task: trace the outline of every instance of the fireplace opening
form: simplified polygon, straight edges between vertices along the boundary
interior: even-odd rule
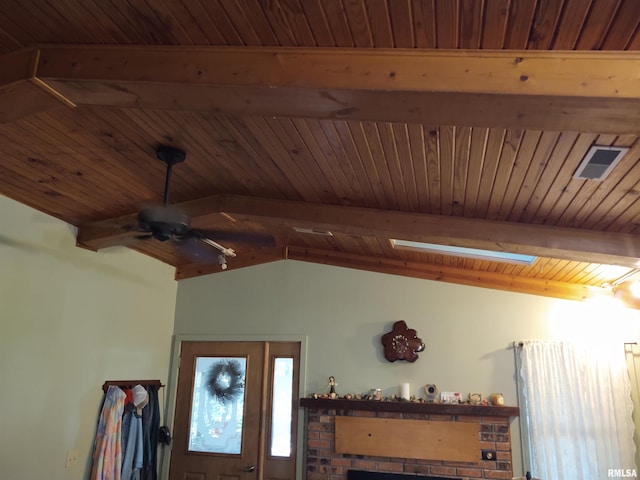
[[[347,477],[348,480],[461,480],[461,478],[434,476],[414,475],[391,473],[372,472],[356,470],[348,470]]]

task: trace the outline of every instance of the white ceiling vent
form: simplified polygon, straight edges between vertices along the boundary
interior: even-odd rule
[[[592,146],[579,166],[574,175],[574,179],[604,180],[626,153],[630,149],[623,147],[597,146]]]

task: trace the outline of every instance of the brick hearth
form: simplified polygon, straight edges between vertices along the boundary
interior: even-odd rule
[[[320,402],[317,407],[313,405],[317,401],[302,401],[303,406],[307,407],[306,424],[306,466],[307,480],[346,480],[349,469],[368,471],[439,476],[465,480],[494,479],[512,479],[512,462],[510,436],[510,417],[502,411],[483,408],[478,408],[478,414],[418,413],[414,407],[411,412],[361,410],[344,408],[345,402],[340,402],[340,409],[323,408],[327,402]],[[480,438],[479,449],[496,450],[496,461],[483,461],[478,450],[478,462],[451,462],[436,460],[423,460],[408,458],[374,457],[370,456],[336,453],[335,448],[335,416],[348,416],[424,420],[448,422],[470,422],[479,423]],[[495,416],[487,414],[492,412],[501,413]]]

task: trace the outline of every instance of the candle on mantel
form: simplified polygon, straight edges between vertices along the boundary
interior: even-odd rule
[[[400,398],[403,399],[409,400],[410,398],[410,384],[408,383],[404,383],[400,384]]]

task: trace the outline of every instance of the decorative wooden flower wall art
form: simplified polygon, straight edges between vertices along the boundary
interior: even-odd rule
[[[384,347],[384,354],[386,359],[391,362],[399,360],[405,360],[409,362],[414,362],[418,357],[418,352],[425,350],[425,345],[417,335],[416,330],[408,328],[405,322],[401,320],[394,323],[392,331],[383,335],[381,340]]]

